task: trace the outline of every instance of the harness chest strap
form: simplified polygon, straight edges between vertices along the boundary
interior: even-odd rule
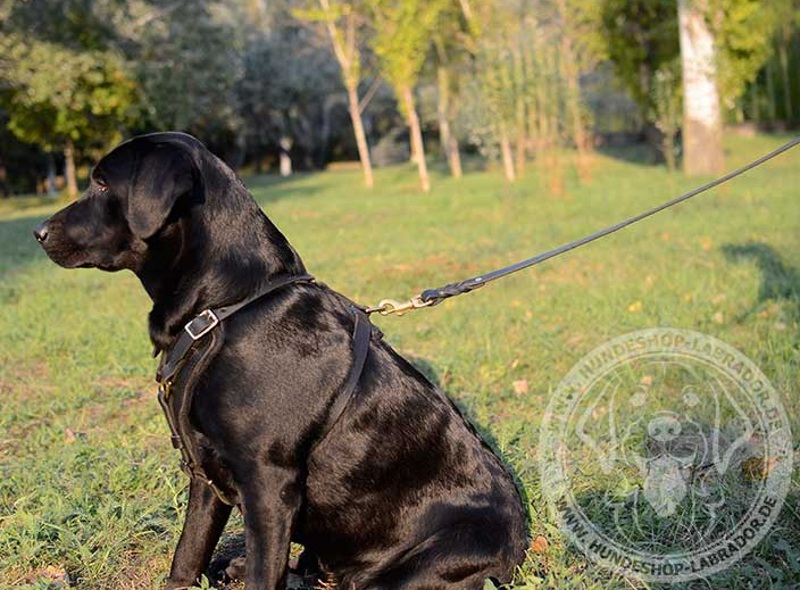
[[[169,350],[162,353],[161,360],[156,376],[157,382],[161,383],[171,381],[192,346],[212,330],[224,319],[257,300],[289,284],[300,282],[310,282],[314,280],[313,276],[306,274],[300,275],[288,275],[276,278],[255,294],[237,303],[213,309],[206,309],[186,324],[183,331]]]
[[[314,280],[310,275],[293,275],[274,281],[258,294],[234,305],[212,310],[205,310],[186,325],[184,331],[169,351],[163,352],[156,379],[159,384],[158,399],[170,428],[173,447],[181,452],[181,468],[187,475],[208,484],[221,501],[229,505],[235,505],[233,501],[210,479],[202,468],[196,447],[189,418],[195,386],[198,378],[221,347],[224,339],[220,330],[215,329],[222,320],[256,300],[281,287],[294,282]],[[332,429],[344,412],[357,385],[367,359],[371,338],[381,336],[380,332],[372,326],[363,310],[352,305],[351,310],[354,314],[353,343],[353,360],[347,380],[331,406],[326,423],[315,444],[319,444]]]
[[[221,347],[224,337],[219,331],[215,330],[193,348],[175,376],[176,382],[168,381],[159,385],[158,399],[170,428],[172,445],[181,452],[180,467],[189,477],[203,482],[210,487],[217,497],[225,504],[234,505],[235,503],[204,471],[196,446],[189,417],[196,383],[202,373]]]

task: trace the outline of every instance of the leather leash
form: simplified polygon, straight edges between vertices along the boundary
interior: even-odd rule
[[[533,266],[554,257],[606,236],[727,182],[795,147],[800,141],[799,136],[769,153],[743,166],[660,205],[584,237],[573,241],[528,259],[490,272],[437,288],[426,290],[405,302],[389,299],[383,299],[375,306],[366,308],[366,314],[378,312],[382,315],[401,314],[407,311],[433,306],[448,298],[475,290],[492,281]]]

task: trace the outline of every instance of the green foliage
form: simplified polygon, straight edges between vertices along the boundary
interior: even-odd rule
[[[657,72],[670,70],[680,54],[676,0],[599,0],[601,4],[603,36],[609,58],[613,61],[617,73],[639,106],[643,117],[650,122],[657,122],[657,112],[664,109],[655,103],[655,97],[664,93],[655,87]],[[759,0],[709,0],[707,7],[707,17],[716,40],[718,81],[722,105],[729,112],[735,109],[747,85],[753,81],[770,54],[770,41],[788,0],[765,3]],[[674,79],[676,86],[680,83],[680,77]],[[665,73],[658,76],[663,80]]]
[[[682,86],[680,82],[680,64],[677,59],[669,63],[662,65],[654,74],[651,91],[652,117],[656,126],[662,135],[662,144],[661,149],[669,170],[674,172],[677,168],[676,139],[682,120]]]
[[[730,111],[735,108],[747,85],[753,81],[771,53],[771,41],[779,20],[785,0],[781,0],[765,3],[760,0],[711,0],[709,6],[709,17],[716,39],[718,51],[718,76],[720,97],[724,107]]]
[[[497,3],[474,3],[475,25],[470,27],[470,46],[474,56],[474,68],[461,101],[461,126],[468,128],[470,141],[479,146],[484,154],[494,157],[499,153],[503,135],[513,138],[517,154],[532,150],[539,155],[543,150],[564,145],[585,145],[588,112],[585,108],[579,82],[580,76],[594,68],[603,54],[594,31],[599,17],[595,0],[508,0]]]
[[[145,103],[141,125],[158,129],[177,129],[191,132],[210,141],[216,141],[238,131],[241,125],[240,109],[236,99],[235,88],[244,75],[243,54],[246,29],[238,23],[247,22],[236,5],[224,5],[215,1],[177,0],[162,7],[158,5],[132,27],[128,34],[136,38],[136,45],[131,50],[135,74],[141,85]]]
[[[253,35],[243,54],[243,73],[235,88],[236,97],[242,122],[242,134],[250,145],[267,145],[276,143],[283,137],[291,137],[297,147],[308,153],[313,152],[315,146],[328,140],[319,137],[323,130],[316,122],[325,118],[329,104],[338,97],[344,101],[342,84],[336,62],[327,49],[323,49],[327,41],[321,37],[322,32],[303,29],[282,29],[269,34]]]
[[[601,5],[602,37],[605,41],[607,54],[614,64],[615,70],[637,104],[645,120],[652,121],[657,108],[655,101],[654,75],[660,70],[668,69],[678,58],[680,51],[679,47],[676,0],[599,0]],[[680,84],[679,77],[674,83]]]
[[[675,128],[674,115],[680,108],[680,77],[674,74],[679,53],[676,0],[173,0],[0,0],[0,110],[16,136],[47,150],[60,149],[69,139],[75,146],[79,162],[125,135],[157,129],[184,129],[248,162],[264,160],[280,136],[291,135],[299,165],[324,165],[327,156],[355,157],[341,106],[347,105],[335,76],[338,61],[345,85],[353,96],[360,81],[386,79],[395,89],[410,88],[434,102],[436,84],[445,79],[452,98],[446,111],[458,135],[489,155],[499,153],[500,135],[511,141],[519,163],[548,146],[589,145],[590,110],[585,107],[588,86],[601,77],[599,61],[608,59],[645,120],[663,130]],[[719,80],[723,105],[735,119],[800,120],[800,42],[800,3],[796,0],[704,0],[717,42]],[[370,103],[376,83],[361,104],[373,145],[396,122],[396,105]],[[627,101],[611,97],[618,120],[632,127]],[[22,175],[8,156],[0,165],[8,176]],[[447,73],[435,83],[436,65],[447,64]],[[607,86],[595,85],[608,98]],[[408,108],[400,96],[399,109]]]
[[[375,32],[372,42],[372,47],[380,63],[383,76],[396,88],[415,86],[429,50],[430,39],[441,13],[450,0],[376,0],[372,5]]]
[[[99,143],[102,147],[119,140],[126,123],[130,123],[138,97],[137,86],[129,76],[122,58],[114,52],[97,50],[78,52],[57,44],[27,39],[20,35],[10,34],[0,39],[0,50],[6,55],[2,76],[13,89],[7,104],[9,115],[9,128],[22,140],[53,150],[62,147],[67,138],[83,146]]]
[[[342,69],[342,75],[345,85],[357,85],[362,75],[361,53],[363,40],[365,36],[364,30],[368,27],[369,3],[362,0],[337,1],[323,0],[309,0],[310,5],[303,8],[297,8],[291,12],[299,20],[324,24],[332,38],[333,48]]]

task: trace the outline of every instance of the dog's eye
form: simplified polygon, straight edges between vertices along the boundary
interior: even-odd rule
[[[105,180],[101,178],[95,178],[94,180],[100,192],[107,192],[108,190],[108,186]]]

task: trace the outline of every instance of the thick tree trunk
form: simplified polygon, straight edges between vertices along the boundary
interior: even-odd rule
[[[76,167],[74,157],[74,145],[71,139],[68,139],[64,148],[65,168],[65,177],[68,200],[76,200],[78,195],[78,190],[76,172]]]
[[[450,74],[447,66],[439,65],[437,69],[437,75],[439,91],[437,110],[440,134],[440,139],[443,150],[447,159],[451,174],[456,178],[462,178],[462,169],[458,143],[457,139],[453,133],[450,124],[450,105],[451,101],[450,88]]]
[[[724,155],[722,141],[722,124],[719,94],[717,85],[714,38],[704,17],[704,12],[707,7],[707,0],[678,0],[681,57],[683,73],[684,109],[683,141],[684,145],[684,171],[688,174],[719,174],[724,168]]]
[[[350,83],[347,86],[348,100],[348,107],[354,131],[358,151],[366,186],[370,188],[374,187],[374,181],[370,154],[362,119],[360,114],[359,103],[356,84]]]
[[[430,187],[430,182],[426,164],[424,147],[419,119],[416,112],[412,88],[408,86],[401,87],[401,93],[405,108],[411,136],[412,152],[416,157],[416,161],[418,168],[422,190],[429,193]]]

